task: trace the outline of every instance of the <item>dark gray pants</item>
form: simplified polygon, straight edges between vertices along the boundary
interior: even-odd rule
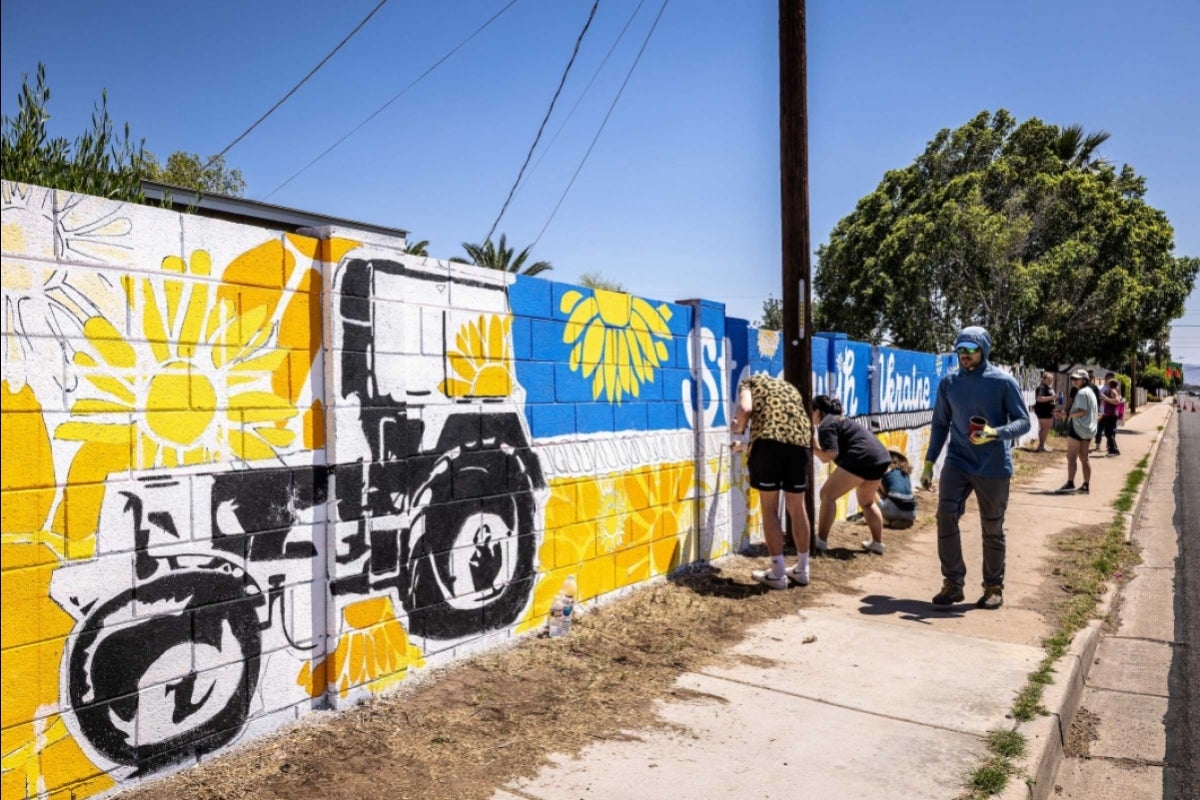
[[[967,569],[963,559],[959,522],[964,513],[967,499],[974,491],[979,507],[982,526],[983,564],[983,585],[1003,586],[1005,574],[1005,542],[1004,521],[1009,495],[1010,477],[985,477],[969,474],[948,464],[941,471],[937,516],[938,538],[938,553],[944,579],[960,586],[964,585]]]

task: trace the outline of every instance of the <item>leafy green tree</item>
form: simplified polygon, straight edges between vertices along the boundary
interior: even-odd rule
[[[940,131],[911,165],[887,172],[874,192],[860,199],[854,212],[840,221],[819,251],[814,287],[819,300],[815,313],[817,329],[841,331],[855,338],[920,350],[948,351],[959,328],[971,324],[985,325],[991,332],[998,361],[1033,363],[1124,360],[1140,345],[1160,335],[1180,314],[1200,268],[1200,259],[1173,257],[1173,231],[1164,214],[1145,203],[1145,181],[1127,165],[1119,169],[1094,158],[1103,134],[1068,136],[1080,140],[1067,151],[1062,130],[1034,118],[1020,124],[1004,110],[982,113],[958,129]]]
[[[409,242],[405,248],[405,252],[410,255],[419,256],[428,256],[428,250],[429,240],[421,240],[416,242]]]
[[[783,326],[782,307],[781,299],[769,295],[767,299],[763,301],[761,318],[753,323],[754,327],[774,331],[781,331]]]
[[[128,123],[119,137],[108,113],[106,92],[102,90],[100,102],[94,106],[90,129],[83,132],[72,142],[64,137],[50,137],[46,128],[50,90],[46,84],[44,64],[38,63],[36,85],[31,88],[26,74],[17,100],[18,110],[16,117],[4,116],[0,138],[0,176],[5,180],[33,184],[120,200],[140,201],[144,198],[141,187],[144,159],[144,140],[132,141]]]
[[[1148,365],[1141,370],[1138,376],[1138,385],[1151,393],[1168,388],[1168,380],[1163,369],[1155,366]]]
[[[624,286],[617,282],[606,279],[598,272],[593,271],[582,274],[579,280],[580,284],[586,287],[594,289],[616,292],[626,292],[628,291]]]
[[[204,192],[236,197],[243,196],[246,183],[240,170],[227,168],[223,155],[206,161],[199,154],[180,151],[175,151],[168,156],[165,165],[160,165],[152,153],[145,152],[145,178],[163,183]]]
[[[506,236],[501,234],[498,245],[489,240],[481,245],[465,242],[461,245],[469,258],[455,257],[450,260],[498,270],[532,276],[552,269],[552,265],[546,261],[538,261],[526,265],[532,245],[528,246],[514,256],[514,248],[507,247]]]

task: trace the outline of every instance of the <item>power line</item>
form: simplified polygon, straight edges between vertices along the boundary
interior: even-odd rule
[[[592,77],[558,128],[556,132],[538,159],[529,170],[529,174],[523,182],[519,185],[516,193],[519,194],[521,189],[528,184],[530,178],[540,165],[559,137],[607,63],[612,54],[623,39],[631,24],[644,4],[645,0],[640,0],[607,53],[595,71]]]
[[[511,0],[506,5],[411,82],[362,121],[320,154],[264,196],[262,200],[267,200],[326,156],[410,90],[513,6],[518,0]]]
[[[599,138],[613,112],[645,50],[670,0],[663,0],[660,10],[649,30],[641,47],[627,74],[589,146],[571,178],[546,222],[530,247],[530,251],[535,247],[545,233],[573,185]]]
[[[599,4],[599,0],[595,0],[588,17],[577,39],[571,56],[568,62],[545,115],[538,129],[537,133],[504,203],[497,217],[483,241],[484,245],[490,240],[504,214],[529,163],[550,117],[580,48],[582,41],[592,22]]]
[[[249,127],[222,150],[207,161],[203,168],[206,169],[218,160],[265,120],[286,101],[306,82],[318,71],[385,5],[388,0],[381,0],[352,31],[332,50],[298,83]]]

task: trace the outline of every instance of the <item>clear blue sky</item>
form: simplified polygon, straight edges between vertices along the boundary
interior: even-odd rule
[[[814,249],[888,169],[908,165],[940,127],[957,127],[985,108],[1112,133],[1101,154],[1132,166],[1149,181],[1148,202],[1165,212],[1176,230],[1176,254],[1200,256],[1199,82],[1195,78],[1200,6],[1195,0],[1057,0],[880,2],[809,0],[810,190]],[[780,295],[776,1],[676,0],[670,3],[600,140],[534,254],[556,265],[549,277],[571,281],[593,270],[641,294],[670,300],[698,296],[725,301],[731,314],[755,319],[767,294]],[[73,137],[86,127],[92,104],[106,87],[110,112],[161,157],[178,148],[207,155],[219,151],[299,80],[376,5],[377,0],[172,3],[91,3],[5,0],[2,7],[2,110],[14,115],[21,74],[47,64],[52,132]],[[520,0],[491,26],[320,162],[271,197],[270,202],[407,229],[439,258],[459,255],[462,241],[481,241],[498,212],[543,116],[591,4],[582,0]],[[391,0],[319,73],[226,157],[246,175],[248,198],[261,199],[401,90],[500,8],[507,0]],[[536,239],[599,125],[661,5],[647,0],[607,65],[514,201],[499,228],[519,247]],[[636,0],[603,0],[534,161],[539,158],[637,5]],[[1200,365],[1200,289],[1170,341],[1175,357]]]

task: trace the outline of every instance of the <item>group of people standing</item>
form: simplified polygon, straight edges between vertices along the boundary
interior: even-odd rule
[[[865,427],[843,417],[840,401],[825,395],[814,396],[811,415],[806,413],[800,393],[789,382],[756,374],[739,383],[736,412],[729,430],[740,437],[749,425],[751,438],[748,466],[751,487],[758,489],[770,567],[751,572],[753,579],[774,590],[809,584],[810,529],[804,505],[812,456],[838,467],[822,487],[814,550],[826,551],[838,499],[854,490],[872,538],[861,543],[866,551],[882,555],[885,551],[882,532],[885,521],[897,526],[911,525],[916,513],[907,460],[901,453],[888,451]],[[931,488],[934,466],[943,448],[948,446],[938,497],[938,550],[943,578],[942,588],[931,600],[936,607],[962,602],[966,572],[958,524],[970,494],[977,495],[983,530],[983,592],[976,607],[994,609],[1002,606],[1005,564],[1005,516],[1012,472],[1011,443],[1030,430],[1030,420],[1016,379],[987,362],[992,340],[982,327],[967,327],[954,342],[960,370],[944,375],[939,384],[921,484]],[[781,491],[791,523],[798,561],[790,568],[785,563],[779,509]]]

